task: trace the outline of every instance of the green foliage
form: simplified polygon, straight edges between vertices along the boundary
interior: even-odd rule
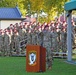
[[[40,13],[40,11],[42,11],[46,12],[48,16],[47,15],[47,19],[49,22],[52,18],[53,20],[55,16],[59,16],[59,14],[61,14],[64,10],[64,6],[65,2],[70,1],[68,0],[0,0],[0,7],[15,7],[17,4],[19,8],[22,13],[23,17],[24,16],[28,13],[30,15],[36,13],[39,15]],[[38,19],[40,18],[39,16]]]
[[[24,0],[0,0],[0,7],[14,7],[18,6],[20,10],[21,11],[23,16],[25,16],[26,11],[24,7],[24,4],[21,2]]]
[[[16,6],[16,2],[19,0],[12,0],[14,1],[10,0],[0,0],[0,7],[12,7]]]

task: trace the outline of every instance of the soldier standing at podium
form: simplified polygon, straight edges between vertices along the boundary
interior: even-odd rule
[[[47,69],[51,69],[52,67],[52,57],[53,59],[51,47],[52,42],[51,44],[51,36],[52,38],[51,33],[49,30],[49,26],[47,24],[44,28],[43,32],[42,30],[43,36],[43,47],[47,48],[46,49],[46,63]]]

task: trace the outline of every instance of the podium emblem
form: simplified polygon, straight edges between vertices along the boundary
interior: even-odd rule
[[[29,65],[33,66],[36,65],[36,52],[35,51],[33,52],[29,52]]]

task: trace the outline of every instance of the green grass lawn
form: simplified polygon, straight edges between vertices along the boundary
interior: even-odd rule
[[[26,66],[25,63],[26,65],[25,61],[26,63],[26,58],[24,57],[0,57],[0,75],[76,75],[76,65],[66,63],[65,61],[64,63],[65,59],[59,59],[55,58],[54,61],[53,65],[52,70],[46,70],[46,72],[40,73],[33,73],[29,72],[31,73],[25,71],[27,70],[25,70]]]

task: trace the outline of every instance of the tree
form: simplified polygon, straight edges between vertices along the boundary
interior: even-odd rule
[[[26,10],[24,8],[24,4],[21,2],[24,0],[0,0],[0,7],[14,7],[18,6],[20,10],[22,13],[22,15],[25,15]]]
[[[18,0],[12,0],[14,1],[10,0],[0,0],[0,7],[12,7],[16,6],[16,4]]]
[[[48,20],[49,22],[52,18],[53,20],[55,16],[59,16],[59,14],[61,14],[64,10],[64,3],[69,0],[61,0],[63,1],[59,0],[44,0],[44,10],[48,15]]]
[[[46,19],[47,19],[48,22],[53,19],[54,19],[55,16],[59,16],[59,14],[61,14],[64,10],[64,6],[65,2],[70,1],[68,0],[61,0],[63,1],[59,0],[0,0],[0,7],[15,7],[17,4],[19,8],[22,13],[23,16],[27,15],[25,14],[32,15],[36,13],[37,13],[37,20],[39,20],[39,18],[42,18],[38,15],[42,12],[43,12],[47,14],[48,15]],[[43,18],[45,19],[44,16]]]

